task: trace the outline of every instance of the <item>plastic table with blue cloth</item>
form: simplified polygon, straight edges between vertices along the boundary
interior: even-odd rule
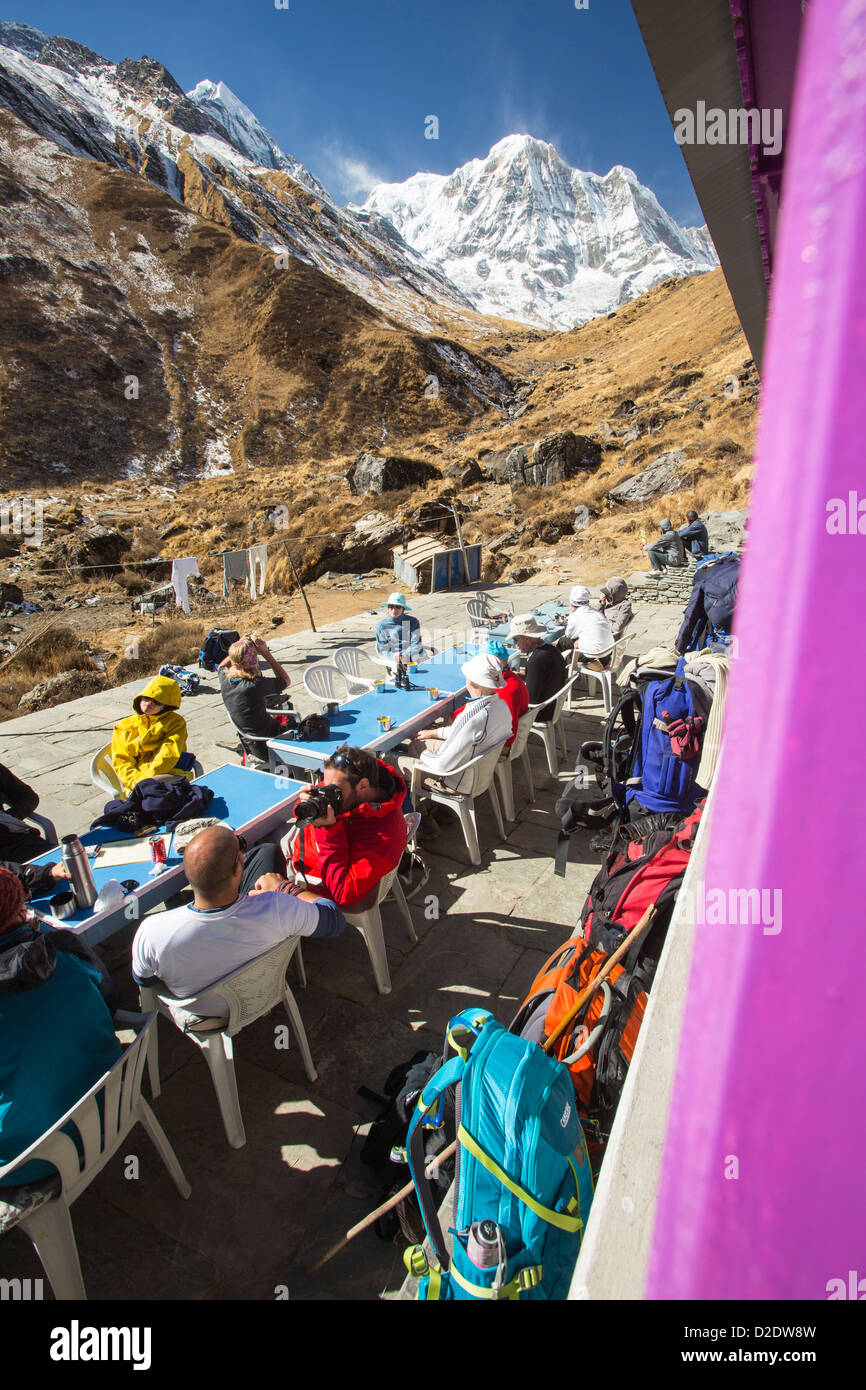
[[[47,925],[75,931],[91,946],[98,944],[178,892],[186,884],[181,854],[174,851],[174,833],[165,831],[167,857],[163,871],[151,878],[151,860],[125,863],[112,850],[111,863],[100,867],[99,857],[91,857],[91,869],[98,893],[111,880],[137,884],[126,891],[122,900],[97,912],[92,908],[82,908],[63,920],[53,917],[50,897],[34,898],[32,908]],[[262,839],[287,821],[295,800],[304,787],[300,782],[237,765],[225,764],[196,780],[214,790],[214,797],[207,809],[207,815],[225,821],[250,844]],[[122,845],[131,838],[114,829],[105,827],[81,835],[81,844],[95,856],[98,848]],[[60,852],[56,847],[31,862],[38,864],[54,863],[60,858]]]
[[[377,689],[345,703],[330,717],[330,732],[327,738],[313,741],[301,741],[279,738],[269,739],[268,746],[277,765],[300,767],[319,772],[328,757],[344,744],[377,752],[388,751],[426,727],[438,717],[450,713],[457,701],[463,698],[466,687],[461,665],[484,648],[476,645],[459,645],[442,652],[428,661],[412,666],[408,673],[412,685],[420,688],[407,691],[397,688],[392,680],[380,682]],[[387,728],[380,722],[384,717],[391,721]]]

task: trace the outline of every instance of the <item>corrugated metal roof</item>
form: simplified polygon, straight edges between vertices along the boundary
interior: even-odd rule
[[[402,546],[394,547],[393,554],[416,569],[419,565],[432,558],[435,553],[456,548],[445,543],[442,536],[421,536],[409,541],[404,550]]]

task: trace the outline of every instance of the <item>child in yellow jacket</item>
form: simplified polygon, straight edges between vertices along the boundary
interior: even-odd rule
[[[185,720],[177,711],[181,701],[181,690],[176,680],[156,675],[133,701],[134,714],[118,722],[114,728],[110,752],[110,760],[123,786],[124,794],[128,797],[134,786],[142,779],[170,774],[190,779],[193,773],[176,767],[178,759],[186,750],[187,732]]]

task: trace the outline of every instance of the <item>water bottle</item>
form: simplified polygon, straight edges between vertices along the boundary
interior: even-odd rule
[[[61,855],[66,874],[70,881],[78,909],[93,907],[97,897],[97,891],[87,855],[78,836],[73,834],[63,837]]]
[[[484,1269],[496,1266],[500,1263],[501,1232],[499,1227],[491,1218],[473,1223],[469,1228],[466,1248],[468,1257],[476,1267]]]

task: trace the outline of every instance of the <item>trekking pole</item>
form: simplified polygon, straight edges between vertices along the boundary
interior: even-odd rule
[[[414,1182],[410,1181],[394,1196],[378,1207],[352,1228],[319,1260],[307,1268],[306,1273],[311,1276],[316,1273],[352,1240],[356,1236],[397,1205],[413,1192]],[[456,1151],[457,1145],[456,1139],[431,1160],[425,1171],[426,1178],[433,1176],[439,1164],[450,1157]]]
[[[611,970],[637,938],[649,925],[656,914],[656,906],[651,904],[640,919],[626,936],[620,945],[608,959],[598,973],[580,993],[574,1006],[542,1047],[543,1052],[549,1052]]]

